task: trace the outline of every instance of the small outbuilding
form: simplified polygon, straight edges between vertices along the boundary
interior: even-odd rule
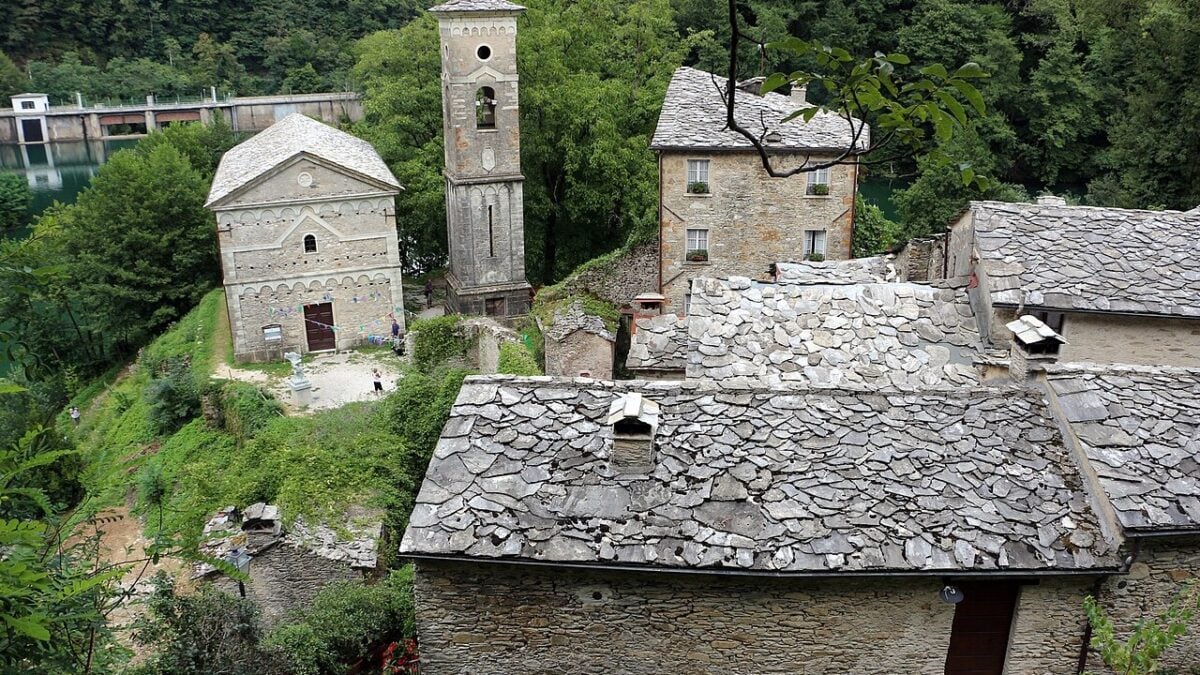
[[[575,301],[566,308],[555,313],[552,324],[544,329],[545,372],[549,375],[580,376],[612,380],[613,371],[615,336],[606,326],[602,317],[586,314],[581,302]]]

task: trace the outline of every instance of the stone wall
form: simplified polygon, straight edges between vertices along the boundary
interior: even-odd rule
[[[619,308],[631,306],[631,300],[644,292],[658,292],[658,242],[654,241],[629,248],[599,263],[585,263],[584,268],[575,272],[560,284],[564,296],[590,294]]]
[[[546,337],[544,349],[545,355],[545,375],[575,377],[586,372],[588,377],[611,380],[613,375],[614,341],[580,328],[560,339]]]
[[[755,153],[739,152],[712,154],[699,152],[664,152],[660,153],[661,231],[661,267],[662,293],[668,297],[666,311],[683,313],[685,296],[694,277],[746,276],[755,279],[769,279],[769,266],[775,262],[796,260],[802,257],[806,230],[826,230],[826,260],[850,259],[856,171],[852,165],[830,168],[829,196],[807,196],[807,176],[802,174],[789,178],[769,178]],[[687,192],[687,159],[709,159],[710,194],[695,195]],[[708,262],[686,262],[686,229],[708,229]],[[781,158],[781,168],[797,161],[797,157]]]
[[[250,580],[245,586],[247,595],[260,609],[265,625],[269,628],[277,624],[290,611],[304,609],[323,588],[337,581],[363,581],[364,572],[352,568],[346,563],[327,559],[285,542],[280,542],[253,557],[249,570]],[[239,593],[236,581],[222,575],[213,578],[213,582],[220,590],[235,596]]]
[[[467,356],[476,371],[482,374],[491,374],[498,372],[499,350],[501,343],[521,343],[521,337],[515,331],[488,318],[477,317],[462,320],[456,329],[459,335],[471,342]]]
[[[1144,538],[1128,575],[1109,577],[1099,592],[1100,603],[1114,623],[1117,639],[1126,640],[1134,624],[1139,620],[1153,618],[1165,610],[1186,581],[1194,581],[1200,568],[1200,537]],[[1166,669],[1177,669],[1180,674],[1195,672],[1194,668],[1200,663],[1200,627],[1194,620],[1188,630],[1164,655],[1162,666]],[[1096,672],[1109,672],[1093,649],[1088,662],[1089,669]]]
[[[420,561],[417,568],[415,592],[423,671],[431,674],[472,672],[571,673],[702,673],[886,673],[943,672],[954,608],[937,600],[937,579],[840,580],[798,580],[610,572]]]
[[[895,265],[901,280],[921,282],[938,280],[946,277],[946,257],[947,235],[943,234],[930,237],[911,239],[896,256]]]
[[[1059,360],[1063,362],[1088,361],[1100,363],[1116,363],[1192,367],[1200,367],[1200,319],[1178,319],[1107,314],[1068,313],[1064,318],[1062,334],[1068,343],[1060,348]],[[1012,334],[1003,326],[1017,317],[1013,308],[996,308],[992,319],[993,342],[1000,346],[1008,346]]]
[[[1090,576],[1054,579],[1044,579],[1037,583],[1022,585],[1011,631],[1006,667],[1006,673],[1035,675],[1048,674],[1073,674],[1077,672],[1077,664],[1087,623],[1082,601],[1090,591],[1093,580]]]

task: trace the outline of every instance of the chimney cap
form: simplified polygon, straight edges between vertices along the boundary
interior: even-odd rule
[[[1027,347],[1051,342],[1059,344],[1069,344],[1062,336],[1043,322],[1032,315],[1024,315],[1006,324],[1006,328],[1013,333],[1015,338],[1022,346]]]
[[[1067,206],[1066,198],[1052,194],[1045,194],[1037,197],[1037,204],[1045,206]]]
[[[660,408],[658,404],[644,398],[639,392],[625,392],[617,395],[610,405],[607,422],[610,426],[624,420],[635,419],[650,426],[652,430],[656,430],[658,423]]]

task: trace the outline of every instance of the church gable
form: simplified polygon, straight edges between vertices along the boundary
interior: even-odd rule
[[[394,189],[375,180],[325,161],[305,155],[300,155],[233,192],[225,198],[218,208],[306,201],[356,195],[394,192]]]

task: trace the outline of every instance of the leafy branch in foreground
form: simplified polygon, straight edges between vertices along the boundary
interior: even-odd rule
[[[876,52],[873,57],[858,59],[845,49],[792,37],[772,43],[761,42],[741,32],[737,0],[728,0],[728,12],[731,34],[728,79],[723,92],[726,105],[726,127],[747,139],[756,150],[767,173],[773,177],[787,177],[845,164],[886,164],[925,150],[931,140],[942,144],[967,127],[970,113],[982,116],[986,112],[983,97],[971,81],[988,77],[978,64],[968,63],[951,72],[941,64],[897,70],[912,65],[906,54]],[[764,120],[752,131],[735,117],[739,45],[743,39],[756,43],[760,51],[770,49],[786,51],[803,61],[816,63],[816,68],[773,74],[765,79],[760,92],[766,94],[786,85],[803,88],[816,81],[831,95],[826,105],[801,107],[780,121],[786,123],[797,118],[809,123],[819,112],[833,112],[846,119],[851,129],[851,141],[832,157],[812,161],[809,156],[799,165],[785,170],[773,164],[767,138],[773,130]],[[985,190],[991,182],[966,163],[959,165],[964,185],[973,184]],[[950,160],[934,146],[926,155],[946,162]]]
[[[1085,598],[1084,605],[1093,633],[1091,645],[1098,650],[1105,664],[1121,675],[1149,675],[1159,672],[1159,666],[1162,656],[1186,631],[1200,605],[1200,595],[1194,585],[1187,583],[1175,596],[1168,607],[1159,615],[1139,620],[1132,628],[1128,637],[1124,642],[1118,638],[1112,621],[1091,595]]]

